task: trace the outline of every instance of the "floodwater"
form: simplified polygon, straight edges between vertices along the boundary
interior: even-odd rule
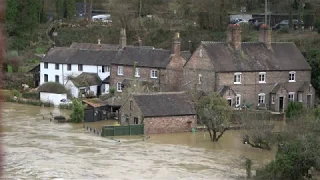
[[[207,179],[224,180],[235,179],[246,174],[241,162],[246,157],[252,159],[254,163],[254,168],[267,163],[274,158],[275,152],[255,149],[241,143],[239,131],[227,131],[223,137],[216,143],[209,142],[209,134],[204,132],[160,135],[151,135],[150,139],[142,141],[143,137],[118,137],[120,142],[111,139],[99,137],[88,132],[80,125],[55,123],[36,115],[52,113],[67,115],[68,111],[50,108],[45,108],[9,103],[5,103],[2,114],[3,134],[1,138],[4,148],[5,160],[4,179],[37,179],[41,180],[60,179],[92,180],[97,179],[162,179]]]

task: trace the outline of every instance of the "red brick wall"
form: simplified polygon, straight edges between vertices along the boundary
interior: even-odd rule
[[[160,117],[148,118],[144,118],[144,122],[145,134],[158,134],[171,133],[175,133],[190,132],[192,128],[196,128],[197,120],[195,115],[191,116],[180,116]],[[190,122],[192,123],[187,123]]]

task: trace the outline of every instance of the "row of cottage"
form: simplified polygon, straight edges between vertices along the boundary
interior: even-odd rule
[[[313,107],[315,96],[315,91],[310,82],[311,78],[311,68],[306,60],[294,43],[290,42],[272,42],[271,29],[264,25],[259,31],[259,42],[242,42],[241,33],[241,27],[237,25],[229,25],[227,30],[226,41],[220,42],[202,41],[192,54],[188,51],[181,51],[181,40],[177,32],[173,38],[171,50],[158,49],[150,46],[137,46],[127,45],[125,29],[121,29],[119,44],[101,44],[99,39],[98,44],[80,43],[74,43],[69,47],[56,47],[51,49],[41,61],[40,66],[40,85],[46,82],[54,81],[65,85],[71,92],[74,97],[78,97],[90,92],[97,96],[108,93],[112,86],[119,94],[134,79],[149,85],[157,91],[164,92],[173,92],[182,91],[194,88],[207,94],[211,92],[217,92],[227,100],[232,107],[239,108],[246,106],[251,106],[255,108],[263,108],[282,113],[289,101],[300,101],[307,107]]]

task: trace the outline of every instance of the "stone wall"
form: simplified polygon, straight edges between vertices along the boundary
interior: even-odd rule
[[[137,104],[132,96],[130,96],[127,101],[123,104],[120,110],[121,125],[135,124],[134,123],[134,118],[138,118],[138,124],[142,124],[142,114]],[[128,121],[126,121],[126,116],[128,116]],[[130,106],[130,101],[131,103],[131,109]]]
[[[171,133],[175,133],[190,132],[192,128],[196,128],[197,120],[195,115],[191,115],[193,116],[178,116],[162,117],[144,118],[145,132],[145,134],[158,134]]]

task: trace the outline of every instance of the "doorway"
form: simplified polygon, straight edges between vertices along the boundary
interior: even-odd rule
[[[284,97],[279,97],[279,112],[283,112],[284,108]]]
[[[228,101],[229,106],[232,106],[232,99],[228,99],[227,101]]]
[[[97,86],[97,96],[98,98],[101,94],[101,86]]]
[[[310,108],[311,108],[311,103],[312,99],[311,98],[312,96],[311,95],[307,95],[307,107]]]

